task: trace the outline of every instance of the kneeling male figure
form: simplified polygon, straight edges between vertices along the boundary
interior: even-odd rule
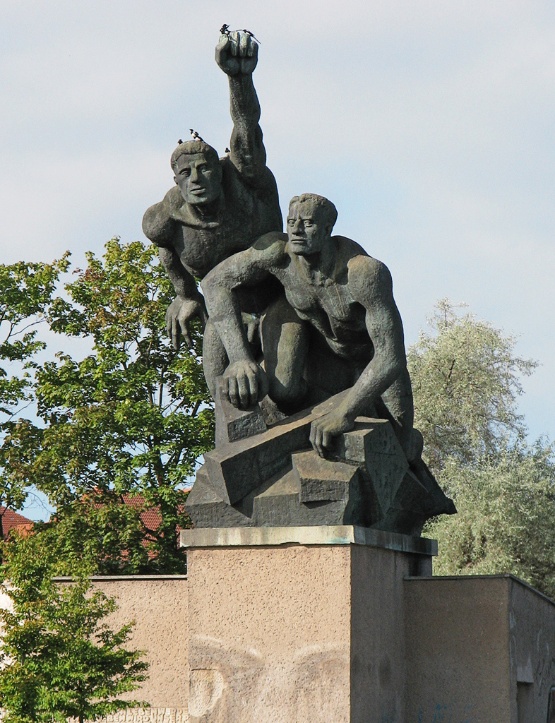
[[[389,418],[409,461],[420,458],[421,436],[413,431],[413,406],[411,385],[406,363],[402,322],[393,296],[391,275],[384,264],[368,255],[360,245],[348,238],[330,235],[337,217],[335,206],[325,198],[312,193],[292,198],[287,219],[287,233],[271,232],[260,237],[253,246],[224,260],[205,277],[202,285],[209,313],[227,352],[229,364],[224,374],[224,392],[236,407],[249,408],[267,393],[281,409],[291,413],[343,390],[348,390],[343,400],[336,408],[313,423],[310,440],[321,457],[332,447],[334,437],[353,428],[357,415]],[[258,285],[272,277],[279,279],[286,297],[268,311],[262,325],[263,369],[254,359],[242,324],[239,300],[240,287]]]

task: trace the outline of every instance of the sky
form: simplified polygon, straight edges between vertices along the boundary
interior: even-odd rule
[[[520,405],[533,439],[543,434],[555,439],[555,309],[552,277],[555,271],[555,141],[555,4],[546,0],[359,0],[265,3],[260,0],[97,0],[92,4],[73,0],[2,0],[0,7],[0,135],[3,145],[0,167],[0,262],[51,261],[69,248],[76,265],[83,265],[85,250],[101,254],[105,241],[116,235],[126,242],[142,238],[141,217],[148,206],[160,200],[174,182],[168,159],[176,143],[193,127],[223,155],[231,133],[227,79],[213,60],[221,24],[252,30],[261,43],[254,79],[262,109],[261,124],[270,167],[276,177],[284,212],[291,197],[308,191],[328,196],[340,211],[335,232],[353,238],[390,268],[408,345],[415,342],[437,300],[447,297],[517,338],[517,354],[541,362],[533,376],[524,380]]]

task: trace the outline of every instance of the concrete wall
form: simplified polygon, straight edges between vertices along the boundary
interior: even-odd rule
[[[404,636],[399,634],[404,625],[404,607],[393,602],[403,598],[403,578],[409,574],[410,556],[387,550],[354,545],[351,549],[351,596],[352,600],[351,629],[351,721],[359,723],[373,721],[402,723],[405,719],[405,707],[404,694],[406,670]],[[369,711],[369,703],[374,709]]]
[[[146,709],[132,709],[107,718],[107,723],[187,723],[189,677],[188,654],[188,590],[186,576],[161,577],[155,576],[136,577],[101,577],[93,578],[94,587],[115,598],[119,608],[108,620],[114,629],[134,620],[136,624],[128,647],[147,651],[145,658],[150,664],[148,680],[140,688],[127,697],[147,701],[151,707]]]
[[[509,638],[512,721],[520,723],[544,723],[547,719],[547,704],[550,687],[555,686],[555,603],[512,577],[509,581]]]
[[[189,697],[190,723],[377,723],[405,723],[404,700],[405,660],[403,593],[403,579],[427,558],[413,541],[381,533],[380,545],[364,542],[351,545],[343,527],[333,528],[288,528],[244,529],[226,533],[229,539],[220,541],[218,532],[202,530],[186,531],[192,545],[188,552],[191,687]]]
[[[546,723],[549,688],[555,684],[555,603],[510,576],[474,577],[409,577],[420,557],[403,552],[360,545],[283,544],[272,546],[204,548],[189,550],[189,577],[94,578],[94,585],[117,600],[119,608],[110,621],[114,628],[135,619],[132,647],[146,650],[151,676],[133,697],[146,700],[152,707],[127,711],[107,718],[106,723],[362,723]]]
[[[512,576],[483,577],[417,578],[405,580],[405,635],[407,650],[407,722],[432,723],[439,721],[463,721],[467,723],[546,723],[549,686],[555,685],[555,604]]]
[[[148,708],[144,709],[136,708],[125,711],[99,719],[100,723],[188,723],[188,713],[186,709],[164,708]]]

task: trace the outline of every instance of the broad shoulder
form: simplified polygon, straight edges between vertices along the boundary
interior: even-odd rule
[[[365,256],[369,258],[367,253],[360,244],[349,238],[337,235],[332,237],[336,250],[337,256],[348,262],[351,258],[359,256]]]
[[[358,300],[364,300],[388,297],[392,297],[392,278],[388,267],[382,262],[369,255],[360,247],[360,253],[355,253],[355,249],[352,245],[350,248],[352,252],[347,259],[347,264],[348,283],[354,297]],[[359,245],[352,242],[355,246]]]
[[[286,258],[287,254],[286,250],[287,236],[285,233],[273,231],[265,234],[258,238],[251,247],[251,252],[257,256],[262,257],[270,263],[279,263]]]
[[[177,186],[170,189],[165,195],[163,200],[149,207],[144,214],[142,225],[145,236],[158,246],[169,247],[173,246],[173,240],[176,226],[176,222],[174,210],[179,206],[179,199],[182,198],[179,190]]]
[[[234,163],[233,154],[220,158],[220,163],[222,170],[223,185],[230,184],[239,183],[243,186],[255,189],[262,192],[267,191],[273,192],[277,187],[274,175],[270,169],[264,164],[243,163],[240,159],[236,159],[238,163]]]

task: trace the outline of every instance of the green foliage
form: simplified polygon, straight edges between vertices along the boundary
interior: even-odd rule
[[[435,574],[488,574],[511,573],[527,581],[546,594],[555,597],[555,462],[553,446],[542,440],[530,448],[524,441],[526,428],[516,406],[518,396],[522,391],[520,378],[532,372],[537,364],[514,355],[515,339],[468,314],[458,316],[450,303],[444,300],[439,303],[432,321],[433,334],[423,334],[408,355],[415,400],[415,425],[424,433],[424,454],[442,486],[455,502],[459,514],[434,520],[424,530],[439,541],[439,555],[434,565]]]
[[[432,333],[421,333],[419,341],[408,350],[408,363],[413,386],[415,409],[415,425],[423,434],[425,441],[425,454],[430,467],[436,474],[441,471],[447,459],[452,457],[464,464],[469,464],[496,454],[497,450],[505,447],[508,442],[523,438],[525,427],[516,410],[517,397],[522,393],[521,376],[530,374],[536,366],[535,362],[517,357],[514,352],[516,340],[470,314],[458,316],[454,306],[445,299],[438,303],[431,321]]]
[[[6,477],[6,468],[9,464],[7,439],[14,433],[25,435],[29,429],[23,415],[33,400],[33,372],[37,368],[36,355],[46,346],[37,336],[40,325],[44,323],[54,297],[54,293],[60,274],[67,269],[69,263],[67,253],[62,259],[51,264],[19,262],[11,265],[0,265],[0,375],[0,504],[16,509],[21,508],[27,496],[27,485],[17,478]]]
[[[26,539],[17,538],[4,545],[1,589],[11,600],[11,610],[0,609],[0,617],[3,627],[3,642],[0,661],[4,667],[0,670],[0,706],[4,711],[3,720],[7,723],[22,723],[62,721],[72,718],[82,721],[91,720],[141,704],[137,701],[119,699],[120,694],[135,690],[146,677],[147,664],[141,661],[142,653],[125,649],[133,626],[129,624],[113,632],[105,620],[116,608],[115,602],[98,591],[93,591],[87,577],[88,570],[82,567],[76,570],[73,583],[59,584],[52,580],[53,554],[42,535],[34,535]]]
[[[185,555],[177,546],[176,527],[190,525],[183,508],[183,486],[194,470],[196,459],[213,444],[213,415],[200,361],[201,335],[199,328],[193,336],[194,351],[174,352],[165,333],[164,311],[173,295],[170,281],[158,262],[155,247],[138,242],[126,244],[112,238],[102,259],[87,253],[87,269],[75,271],[76,279],[65,286],[66,298],[49,298],[48,319],[52,332],[83,339],[93,350],[81,360],[61,352],[34,369],[32,384],[39,422],[19,418],[4,439],[2,467],[6,488],[27,489],[34,483],[57,509],[56,521],[48,532],[61,555],[61,564],[89,555],[96,560],[97,572],[183,572]],[[141,512],[154,507],[161,513],[158,527],[149,530]],[[123,508],[123,500],[136,502]]]
[[[427,534],[439,539],[440,553],[434,566],[434,574],[478,574],[511,573],[525,580],[555,600],[555,461],[553,447],[538,444],[534,449],[509,450],[499,455],[495,462],[485,462],[478,466],[466,466],[453,459],[447,461],[441,480],[456,500],[458,514],[450,518],[437,518],[427,529]]]

